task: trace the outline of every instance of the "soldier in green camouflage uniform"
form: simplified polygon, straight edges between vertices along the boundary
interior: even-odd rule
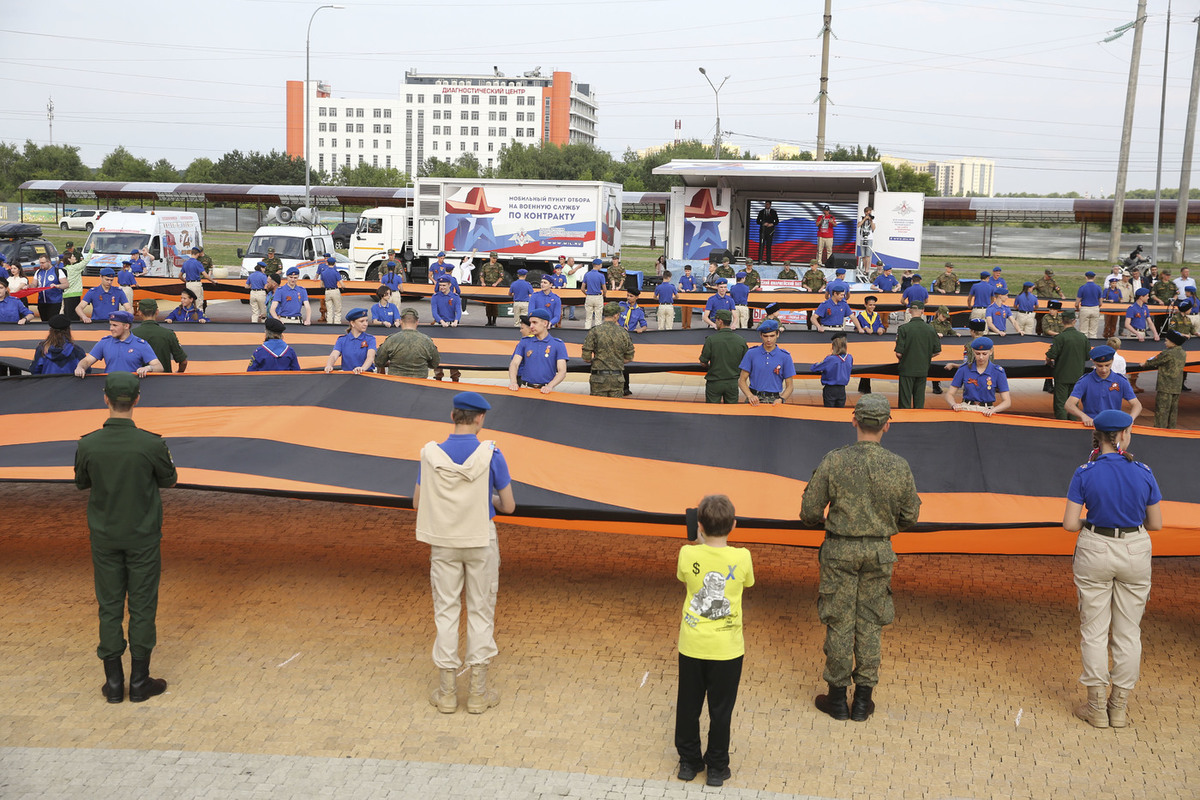
[[[283,266],[281,260],[276,256],[274,247],[269,247],[266,256],[262,261],[266,268],[267,273],[271,275],[282,271]]]
[[[1043,335],[1052,337],[1062,332],[1064,326],[1060,311],[1052,310],[1042,316],[1042,331]]]
[[[784,266],[779,272],[777,277],[781,280],[797,280],[798,276],[796,272],[793,268],[791,262],[785,262]]]
[[[479,274],[481,285],[491,287],[497,287],[501,285],[505,276],[503,267],[497,260],[498,253],[494,251],[490,253],[489,260],[481,266]],[[495,326],[498,313],[498,305],[490,302],[485,304],[486,326]]]
[[[916,524],[921,503],[908,461],[880,446],[890,418],[890,406],[884,394],[867,394],[858,399],[852,420],[857,432],[857,443],[829,452],[817,467],[803,494],[800,518],[807,527],[825,526],[825,538],[819,552],[820,573],[818,615],[826,626],[824,679],[830,690],[816,699],[817,707],[836,719],[866,720],[874,709],[871,692],[878,682],[882,627],[893,622],[894,612],[890,584],[896,557],[891,545],[891,536]],[[855,686],[853,708],[847,707],[846,688],[853,679]]]
[[[196,245],[200,252],[196,257],[202,264],[207,272],[211,275],[213,270],[213,260],[205,254],[203,246]]]
[[[960,282],[953,270],[953,264],[946,261],[945,266],[946,271],[934,280],[931,288],[934,293],[945,294],[958,294],[960,287]]]
[[[1044,276],[1035,282],[1035,293],[1040,298],[1052,298],[1056,296],[1059,300],[1066,298],[1060,287],[1054,278],[1054,271],[1047,268],[1044,272]]]
[[[377,371],[392,375],[425,379],[429,377],[429,369],[437,370],[440,366],[440,354],[431,338],[417,330],[419,319],[418,313],[413,307],[406,307],[401,312],[400,331],[387,337],[377,348],[374,361]]]
[[[610,302],[602,306],[603,322],[587,331],[582,348],[582,359],[592,365],[589,381],[591,396],[620,397],[624,396],[624,365],[634,359],[635,348],[628,331],[617,324],[617,317],[621,310],[619,304]]]
[[[826,284],[825,276],[819,267],[818,261],[810,261],[809,270],[805,272],[802,279],[802,284],[807,291],[815,292],[819,292],[823,290]]]
[[[1179,397],[1183,387],[1184,371],[1186,364],[1186,353],[1181,345],[1187,340],[1185,336],[1174,330],[1166,330],[1163,335],[1166,341],[1164,350],[1141,365],[1146,368],[1157,368],[1155,420],[1155,426],[1161,428],[1177,428],[1177,413]]]
[[[1160,277],[1152,286],[1150,290],[1152,296],[1160,305],[1171,305],[1173,302],[1178,292],[1176,287],[1171,279],[1169,270],[1164,269],[1160,271]]]
[[[958,335],[954,328],[950,318],[950,312],[947,306],[939,306],[930,322],[935,332],[939,337],[954,336]]]
[[[1195,335],[1195,329],[1189,316],[1181,311],[1176,307],[1171,313],[1170,319],[1167,327],[1173,329],[1186,336],[1190,336]]]
[[[624,267],[620,265],[620,259],[619,254],[614,254],[612,258],[612,262],[608,270],[608,274],[609,288],[613,290],[624,290],[625,284],[626,271]]]
[[[761,276],[757,270],[753,267],[753,262],[748,260],[744,269],[745,275],[745,285],[752,291],[758,288],[761,283]]]
[[[717,269],[717,276],[728,279],[735,279],[736,275],[729,258],[725,258]]]

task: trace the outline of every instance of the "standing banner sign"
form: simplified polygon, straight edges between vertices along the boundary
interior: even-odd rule
[[[923,221],[924,197],[923,193],[895,192],[877,192],[874,199],[874,215],[877,226],[873,238],[873,247],[878,260],[898,271],[906,269],[918,269],[920,265],[921,241]]]

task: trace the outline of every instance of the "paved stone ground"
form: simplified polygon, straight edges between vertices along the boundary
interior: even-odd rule
[[[139,704],[110,705],[101,700],[83,494],[65,485],[3,484],[0,502],[7,511],[0,549],[0,797],[455,796],[688,797],[707,793],[698,780],[689,791],[672,778],[676,637],[682,592],[673,574],[678,540],[502,526],[502,585],[496,621],[501,654],[492,669],[503,702],[483,716],[437,714],[426,699],[433,680],[427,550],[413,540],[412,513],[343,505],[192,491],[166,492],[165,562],[154,673],[171,681],[167,695]],[[834,722],[811,707],[820,685],[822,629],[816,619],[816,552],[799,548],[753,546],[758,582],[746,595],[748,656],[733,729],[731,797],[757,797],[773,793],[834,798],[1194,798],[1200,795],[1200,716],[1197,712],[1199,558],[1155,559],[1153,592],[1144,625],[1144,672],[1131,702],[1132,726],[1121,731],[1092,729],[1070,715],[1080,698],[1075,600],[1068,557],[902,556],[894,583],[898,622],[886,630],[878,712],[866,723]]]

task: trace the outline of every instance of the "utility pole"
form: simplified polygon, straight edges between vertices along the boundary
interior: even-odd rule
[[[1144,29],[1146,0],[1138,0],[1137,17],[1133,24],[1134,34],[1123,126],[1114,199],[1113,214],[1110,229],[1110,243],[1108,259],[1111,263],[1116,263],[1119,257],[1121,232],[1125,199],[1129,152],[1131,143],[1134,112],[1141,47]]]
[[[1160,119],[1156,167],[1156,176],[1153,221],[1153,233],[1151,257],[1153,263],[1158,265],[1158,243],[1160,214],[1163,148],[1168,71],[1171,7],[1171,2],[1168,0],[1168,9],[1166,17],[1166,33],[1165,38],[1163,72],[1160,106]]]
[[[53,146],[53,129],[54,107],[52,97],[50,97],[47,106],[47,114],[49,130],[49,144]]]
[[[831,10],[832,0],[825,0],[822,34],[822,56],[820,82],[820,86],[818,98],[818,120],[817,143],[815,161],[824,161],[826,122],[828,95],[828,77],[831,25]]]
[[[1172,263],[1183,264],[1186,239],[1186,230],[1194,143],[1197,115],[1197,105],[1200,98],[1200,25],[1197,25],[1197,41],[1195,46],[1188,111],[1184,139],[1172,252]],[[1200,22],[1200,16],[1192,20],[1192,23]]]

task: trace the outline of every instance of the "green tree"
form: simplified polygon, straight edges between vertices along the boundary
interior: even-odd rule
[[[498,166],[495,172],[497,177],[509,179],[542,180],[599,180],[616,181],[623,177],[624,166],[615,161],[609,153],[587,144],[570,144],[562,146],[547,142],[528,145],[512,142],[501,147]]]
[[[381,168],[364,163],[352,167],[344,168],[336,173],[333,180],[334,185],[342,186],[389,187],[402,187],[411,184],[408,174],[391,167]]]
[[[5,142],[0,142],[0,196],[7,198],[13,196],[22,180],[23,156],[16,146]]]
[[[302,185],[305,181],[305,164],[303,159],[293,157],[283,152],[273,150],[268,153],[253,151],[243,153],[238,150],[233,150],[221,157],[213,166],[211,172],[211,179],[216,183],[249,184]],[[325,183],[326,178],[323,172],[313,171],[313,184]]]
[[[161,158],[152,165],[151,180],[158,182],[176,183],[180,181],[180,172],[168,161],[164,158]]]
[[[190,183],[210,183],[214,182],[212,177],[214,166],[214,162],[210,159],[201,157],[193,160],[184,171],[183,182]]]
[[[917,171],[907,164],[895,166],[884,162],[883,170],[888,190],[895,192],[916,192],[931,196],[938,196],[935,178],[932,174]]]
[[[420,176],[425,177],[462,178],[478,178],[480,171],[478,159],[468,152],[455,161],[446,161],[436,158],[429,158],[421,165]]]
[[[40,147],[28,139],[24,147],[21,182],[28,180],[91,180],[91,171],[82,162],[79,156],[79,148],[65,145],[49,145]]]
[[[146,159],[136,157],[122,146],[119,146],[104,158],[96,175],[96,180],[117,181],[151,181],[152,167]]]

